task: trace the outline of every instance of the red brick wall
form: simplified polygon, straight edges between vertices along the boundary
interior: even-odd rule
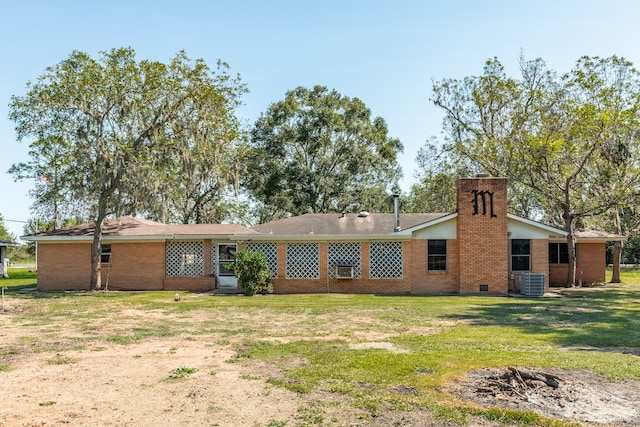
[[[202,291],[215,290],[216,278],[212,274],[212,260],[211,253],[212,241],[208,239],[203,241],[204,247],[204,276],[200,277],[165,277],[166,271],[165,259],[166,255],[166,243],[161,244],[163,249],[162,258],[162,265],[156,267],[163,278],[163,285],[162,289],[169,290]]]
[[[91,243],[82,243],[50,244],[38,243],[37,252],[38,260],[38,273],[37,286],[38,290],[86,290],[90,289],[91,266]]]
[[[125,242],[111,243],[111,263],[102,265],[101,272],[102,286],[112,290],[215,290],[215,277],[210,276],[211,268],[210,241],[205,241],[205,277],[165,277],[166,244],[162,242]],[[38,281],[37,285],[39,290],[88,290],[90,286],[91,262],[91,242],[82,243],[46,244],[38,243]]]
[[[411,276],[411,292],[417,294],[444,293],[459,293],[459,266],[458,245],[456,240],[447,240],[447,271],[427,271],[427,240],[413,240],[411,244],[412,258],[412,262],[410,266]]]
[[[543,273],[545,276],[545,292],[548,291],[550,282],[548,255],[548,239],[530,239],[531,272],[536,273]],[[510,281],[512,285],[511,287],[517,291],[521,291],[519,286],[520,281],[518,272],[514,272],[514,279]]]
[[[576,268],[576,285],[580,285],[580,281],[584,284],[589,284],[606,281],[606,247],[605,243],[577,243],[577,254],[578,260]],[[568,264],[552,264],[549,266],[550,272],[550,282],[556,284],[563,285],[567,282],[568,268]]]
[[[472,179],[459,179],[456,184],[457,188],[457,237],[459,246],[460,266],[460,294],[480,293],[480,285],[488,285],[488,293],[508,293],[508,247],[507,224],[507,180],[503,178],[474,178]],[[482,191],[493,193],[493,217],[491,213],[489,194],[485,196],[486,205],[484,211],[482,205],[481,198],[477,196],[478,206],[478,212],[474,214],[473,204],[474,196],[474,191]]]
[[[361,264],[362,270],[360,279],[329,279],[327,268],[327,242],[320,242],[320,279],[286,279],[286,243],[280,242],[278,246],[278,278],[273,280],[274,288],[274,293],[324,293],[328,292],[337,293],[411,293],[411,264],[412,260],[411,249],[411,242],[403,242],[403,277],[399,279],[373,279],[369,277],[369,242],[361,242]]]
[[[164,290],[165,268],[165,242],[159,242],[137,243],[111,243],[111,263],[102,265],[101,279],[103,287],[113,290]]]

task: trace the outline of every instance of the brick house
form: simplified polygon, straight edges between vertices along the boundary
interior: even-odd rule
[[[233,274],[224,267],[233,257],[234,251],[244,247],[263,252],[267,257],[276,293],[316,293],[323,292],[413,294],[507,294],[510,290],[538,294],[548,290],[549,284],[566,282],[568,268],[566,233],[562,230],[507,213],[507,181],[503,178],[477,177],[457,180],[457,212],[450,213],[401,214],[396,206],[395,214],[310,214],[292,217],[248,228],[230,224],[200,225],[169,225],[127,217],[107,222],[103,235],[102,282],[110,289],[149,289],[238,291],[238,285]],[[92,225],[87,224],[79,227],[23,237],[38,242],[38,289],[86,289],[89,284]],[[600,232],[578,232],[576,250],[578,258],[577,279],[586,284],[605,281],[605,243],[623,237]]]

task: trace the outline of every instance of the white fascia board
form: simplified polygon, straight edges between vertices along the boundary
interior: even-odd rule
[[[575,243],[603,243],[619,241],[626,241],[626,237],[620,236],[614,236],[610,237],[575,237]],[[548,239],[552,243],[566,243],[567,241],[566,237],[563,238],[559,237],[558,237]]]
[[[400,232],[397,233],[383,234],[376,235],[368,234],[323,235],[319,234],[299,235],[285,235],[269,234],[249,236],[242,241],[248,241],[281,242],[287,242],[291,241],[302,242],[316,242],[339,241],[398,241],[411,240],[411,234],[407,235]]]
[[[406,234],[411,237],[414,232],[426,228],[431,227],[444,222],[457,218],[458,214],[459,213],[455,212],[450,214],[440,217],[431,221],[408,228],[402,230],[395,234]]]
[[[94,237],[90,236],[31,236],[33,237],[24,236],[20,238],[29,241],[48,243],[69,243],[92,242]],[[174,235],[152,235],[150,236],[102,236],[101,241],[144,241],[146,242],[151,241],[163,241],[172,239]]]
[[[507,214],[507,218],[514,221],[521,222],[530,226],[544,230],[550,233],[555,236],[567,236],[569,233],[563,230],[534,221],[521,217],[511,214]]]
[[[111,242],[124,241],[129,242],[138,241],[142,242],[157,241],[164,241],[179,240],[183,241],[190,240],[216,240],[245,241],[257,235],[232,235],[226,234],[222,235],[208,234],[167,234],[165,235],[150,235],[128,236],[102,236],[102,242]],[[93,242],[93,236],[22,236],[21,239],[29,241],[48,243],[90,242]]]
[[[226,234],[222,235],[212,234],[204,234],[200,235],[188,234],[175,234],[165,238],[168,240],[178,240],[182,241],[191,240],[218,240],[241,241],[245,241],[256,236],[254,235],[241,235],[231,234],[233,235]]]

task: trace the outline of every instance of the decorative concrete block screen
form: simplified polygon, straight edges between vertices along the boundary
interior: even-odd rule
[[[173,241],[167,243],[166,270],[167,277],[198,277],[204,275],[204,242],[177,242]]]
[[[286,243],[286,279],[319,279],[320,275],[319,243]]]
[[[272,273],[271,278],[276,278],[278,269],[278,258],[277,243],[261,243],[251,242],[246,245],[247,249],[254,252],[260,252],[264,254],[267,260],[268,266]]]
[[[331,279],[336,278],[336,271],[335,267],[339,265],[349,266],[353,266],[353,279],[361,279],[361,245],[357,242],[339,242],[337,243],[329,243],[328,246],[328,264],[327,262],[328,275]]]
[[[402,242],[369,242],[369,248],[370,256],[369,277],[373,279],[403,278],[403,259]]]

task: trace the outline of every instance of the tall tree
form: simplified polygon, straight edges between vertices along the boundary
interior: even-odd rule
[[[1,240],[14,241],[17,239],[16,236],[7,229],[4,223],[4,218],[1,213],[0,216],[0,238]]]
[[[585,218],[603,214],[623,201],[638,182],[638,158],[637,130],[640,123],[640,86],[637,72],[628,61],[614,56],[609,58],[581,58],[571,72],[559,76],[548,70],[542,60],[521,61],[521,79],[508,78],[497,58],[487,62],[483,75],[459,80],[444,80],[435,84],[433,102],[444,110],[448,149],[457,156],[471,161],[486,173],[508,177],[511,181],[533,193],[545,218],[561,222],[568,233],[569,261],[568,285],[575,285],[575,227]]]
[[[411,186],[405,209],[410,212],[453,212],[456,208],[455,182],[457,177],[468,175],[461,170],[466,166],[452,162],[446,151],[442,150],[438,143],[433,138],[418,150],[416,161],[417,166],[414,176],[417,182]]]
[[[137,212],[147,212],[156,210],[159,191],[171,188],[171,182],[180,174],[168,153],[188,158],[193,142],[217,144],[214,133],[194,135],[194,127],[199,131],[199,124],[209,132],[212,128],[209,123],[224,123],[225,132],[235,121],[233,107],[237,104],[236,97],[246,89],[227,74],[226,64],[220,63],[215,73],[201,59],[192,61],[181,51],[167,64],[147,60],[137,61],[132,48],[122,48],[100,53],[98,60],[76,50],[65,60],[47,69],[35,83],[27,83],[27,95],[11,97],[10,118],[15,122],[18,139],[33,138],[31,162],[13,166],[12,173],[18,178],[37,171],[55,175],[56,194],[64,196],[58,200],[82,200],[96,225],[93,239],[90,289],[100,288],[100,258],[103,221],[109,216]],[[197,149],[193,155],[196,160],[200,154]]]
[[[316,86],[312,89],[301,87],[287,93],[284,100],[274,103],[257,121],[251,135],[252,150],[248,155],[248,164],[246,186],[253,197],[259,202],[262,209],[259,215],[261,221],[310,212],[319,213],[361,210],[379,210],[388,209],[390,192],[397,190],[397,182],[402,173],[395,157],[403,148],[399,140],[389,137],[385,121],[379,117],[372,118],[370,111],[360,99],[344,97],[336,91],[322,86]]]

